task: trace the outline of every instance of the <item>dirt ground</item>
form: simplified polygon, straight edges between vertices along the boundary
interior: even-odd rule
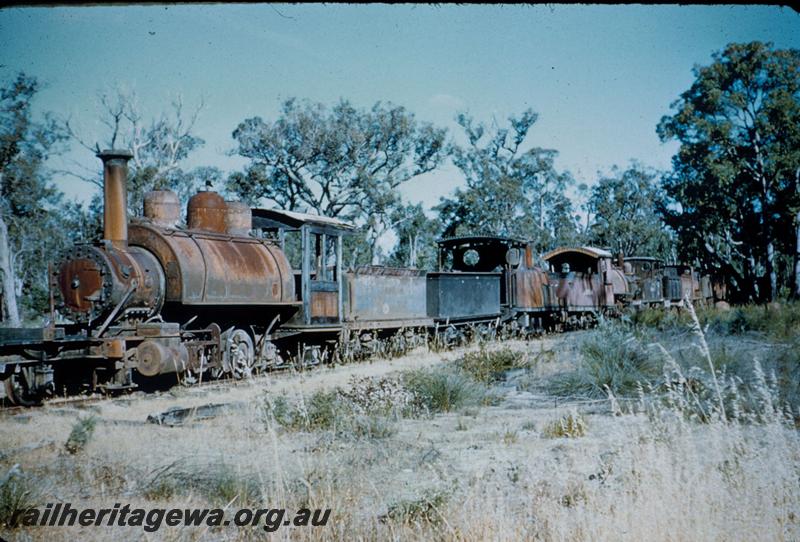
[[[152,533],[133,527],[37,527],[0,530],[0,536],[10,540],[250,540],[268,536],[280,539],[381,539],[436,538],[478,540],[552,539],[561,540],[627,539],[698,540],[797,539],[800,513],[797,485],[800,461],[797,433],[779,428],[736,429],[735,434],[713,427],[661,430],[640,414],[615,415],[609,400],[571,400],[550,396],[538,384],[575,363],[580,332],[525,342],[504,343],[532,359],[530,370],[512,372],[492,390],[498,399],[491,405],[434,415],[395,420],[392,433],[383,438],[342,437],[330,431],[288,431],[264,421],[265,397],[297,397],[321,389],[350,386],[355,378],[387,378],[409,369],[440,365],[463,355],[464,349],[440,353],[418,351],[401,358],[322,368],[299,374],[275,374],[240,383],[176,389],[157,394],[138,394],[77,405],[53,403],[38,409],[0,415],[0,476],[14,468],[36,480],[35,503],[70,502],[73,506],[107,508],[118,502],[144,507],[201,507],[219,501],[232,510],[244,505],[236,498],[227,503],[206,494],[174,488],[159,490],[159,480],[175,473],[200,479],[220,470],[255,487],[257,506],[330,508],[333,514],[327,527],[287,527],[269,535],[257,527],[163,527]],[[200,416],[175,426],[156,425],[147,419],[173,408],[199,407],[222,404],[206,418]],[[64,446],[76,421],[89,415],[98,420],[94,433],[82,452],[69,454]],[[585,421],[585,434],[561,438],[546,434],[547,425],[570,414]],[[716,467],[734,458],[738,475],[734,479]],[[396,521],[385,518],[398,509],[409,512]]]

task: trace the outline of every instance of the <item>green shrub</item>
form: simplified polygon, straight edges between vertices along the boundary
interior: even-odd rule
[[[630,315],[630,319],[631,323],[638,327],[656,329],[662,331],[677,327],[683,327],[689,322],[685,315],[674,310],[667,310],[662,307],[653,307],[636,311]]]
[[[457,362],[457,366],[478,381],[488,383],[502,379],[505,372],[513,369],[527,366],[527,360],[525,355],[521,352],[515,351],[507,347],[497,350],[488,350],[481,344],[480,350],[476,352],[468,352]]]
[[[73,426],[69,436],[65,444],[66,451],[71,454],[76,454],[82,451],[90,441],[94,432],[98,418],[92,416],[84,418],[80,418]]]
[[[258,503],[261,498],[261,492],[256,478],[241,474],[231,466],[223,462],[219,462],[200,466],[194,464],[190,461],[179,461],[161,470],[143,487],[143,495],[147,498],[153,500],[167,500],[177,495],[181,495],[193,492],[200,495],[210,503],[224,505],[234,502],[243,506]]]
[[[377,438],[387,438],[396,432],[392,419],[387,416],[370,412],[366,412],[348,398],[339,388],[329,391],[318,391],[292,404],[284,397],[267,397],[264,407],[264,414],[268,425],[274,422],[287,429],[298,431],[333,431],[340,436],[347,436]]]
[[[763,411],[766,396],[776,409],[787,407],[796,413],[800,411],[800,336],[786,343],[774,344],[767,342],[759,342],[754,346],[745,346],[735,337],[708,338],[711,363],[716,370],[716,379],[727,415],[747,415]],[[716,391],[714,379],[710,372],[708,361],[699,349],[691,347],[676,349],[668,356],[673,365],[668,364],[664,383],[669,391],[669,386],[678,384],[684,386],[693,394],[692,403],[704,405],[703,410],[718,409],[720,401]],[[707,413],[699,417],[704,418]]]
[[[580,344],[579,350],[581,355],[577,367],[573,371],[555,376],[548,383],[549,390],[556,395],[571,396],[605,397],[610,389],[615,395],[629,395],[635,393],[640,385],[653,382],[661,375],[663,362],[652,351],[648,350],[625,323],[605,321],[589,333]]]
[[[36,502],[39,497],[39,493],[32,477],[22,472],[18,465],[14,465],[0,480],[0,525],[5,526],[10,526],[9,523],[15,514],[35,506]]]
[[[231,502],[235,502],[242,505],[255,503],[259,501],[261,495],[255,481],[248,476],[242,476],[231,467],[225,464],[219,464],[207,470],[190,483],[190,487],[198,491],[211,503],[227,504]]]
[[[397,431],[396,427],[392,420],[386,417],[373,415],[355,415],[349,425],[351,433],[357,437],[381,439],[387,438],[393,436]]]
[[[486,387],[461,371],[446,367],[440,367],[431,369],[420,369],[404,373],[403,382],[406,388],[410,390],[416,399],[415,406],[430,413],[448,412],[475,405],[484,404],[489,398]]]

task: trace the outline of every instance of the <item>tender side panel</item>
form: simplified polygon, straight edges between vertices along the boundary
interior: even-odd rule
[[[408,274],[397,274],[393,275],[357,272],[345,273],[344,305],[345,321],[352,322],[425,319],[427,315],[426,296],[426,279],[423,273],[409,270]]]
[[[454,320],[495,316],[501,313],[500,294],[501,273],[482,273],[452,272],[450,273],[429,273],[427,277],[427,310],[430,317],[440,320]]]

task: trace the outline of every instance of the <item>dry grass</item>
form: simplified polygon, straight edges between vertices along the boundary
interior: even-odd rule
[[[552,421],[547,424],[542,431],[542,436],[549,438],[575,438],[585,436],[587,429],[587,423],[583,417],[578,412],[572,412]]]
[[[0,418],[4,440],[0,473],[17,464],[37,502],[68,501],[80,506],[110,506],[117,501],[145,507],[242,506],[332,509],[329,525],[323,528],[282,528],[272,535],[261,529],[163,527],[153,535],[134,528],[0,529],[0,536],[14,540],[258,540],[270,538],[298,540],[524,540],[790,540],[800,538],[800,439],[768,374],[753,378],[752,395],[732,397],[723,377],[707,381],[708,393],[699,393],[680,359],[668,385],[640,389],[634,402],[613,397],[602,403],[562,402],[554,410],[552,397],[503,382],[480,383],[464,370],[453,370],[465,352],[455,352],[447,359],[429,354],[334,369],[322,369],[288,379],[245,384],[233,391],[190,391],[125,401],[105,401],[95,406],[96,426],[79,455],[63,451],[76,415],[75,408],[47,407],[24,416]],[[242,408],[224,410],[224,416],[177,427],[145,424],[146,416],[170,407],[223,402],[237,399]],[[553,359],[533,371],[575,368],[575,335],[546,340]],[[346,424],[361,415],[387,421],[392,430],[369,429],[361,433]],[[453,385],[453,374],[480,390],[481,400],[459,401],[464,383]],[[531,359],[544,350],[540,343],[514,342],[511,347]],[[430,398],[425,416],[403,414],[422,395]],[[741,416],[728,414],[735,404],[744,409]],[[486,393],[498,400],[486,405]]]

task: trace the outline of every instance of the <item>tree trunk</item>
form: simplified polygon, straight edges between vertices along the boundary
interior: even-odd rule
[[[767,262],[766,269],[769,280],[769,301],[775,301],[777,294],[777,275],[775,265],[774,245],[770,237],[767,246]]]
[[[417,258],[417,253],[418,235],[409,235],[409,250],[408,267],[414,268],[416,266]]]
[[[796,239],[794,274],[794,296],[796,299],[800,299],[800,210],[798,210],[795,217]]]
[[[539,224],[540,230],[544,231],[545,224],[544,201],[544,193],[541,193],[539,199]]]
[[[5,312],[8,319],[7,323],[9,327],[20,327],[20,319],[15,288],[16,278],[12,263],[8,233],[8,229],[1,212],[0,214],[0,273],[1,275],[3,299],[5,307]]]

